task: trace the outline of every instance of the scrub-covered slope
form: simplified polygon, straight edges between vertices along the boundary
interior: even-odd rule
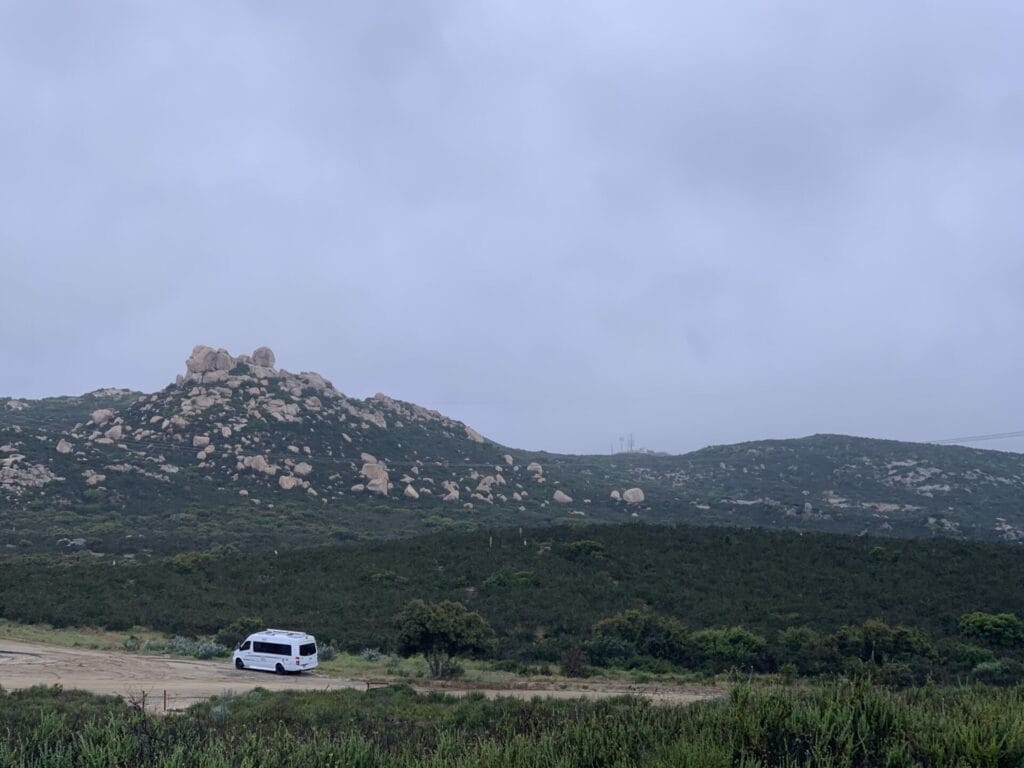
[[[491,442],[466,425],[427,408],[379,395],[366,399],[348,397],[317,373],[281,370],[267,347],[236,357],[223,350],[196,346],[177,382],[152,395],[107,389],[77,398],[0,401],[0,553],[79,550],[139,554],[230,545],[248,549],[311,545],[352,538],[402,536],[445,528],[492,527],[576,520],[712,523],[920,537],[933,535],[1012,541],[1024,538],[1024,457],[1018,454],[827,435],[708,448],[681,456],[638,455],[572,456],[521,451]]]

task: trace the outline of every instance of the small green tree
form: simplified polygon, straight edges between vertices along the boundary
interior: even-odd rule
[[[567,558],[577,560],[596,559],[605,557],[605,552],[604,545],[599,542],[592,540],[577,540],[566,545],[563,551]]]
[[[754,666],[767,643],[763,637],[739,626],[715,629],[708,629],[695,632],[690,636],[690,644],[697,659],[713,667],[726,668],[731,666],[744,667]]]
[[[240,617],[218,631],[215,637],[216,642],[233,649],[249,635],[258,631],[266,626],[260,617]]]
[[[455,656],[484,654],[492,651],[496,643],[495,634],[484,618],[479,613],[470,611],[460,603],[449,601],[431,603],[421,600],[414,600],[409,602],[397,616],[399,652],[405,655],[422,653],[434,678],[448,677],[452,670],[452,660]]]
[[[973,612],[961,616],[959,622],[960,630],[965,636],[977,638],[994,645],[1011,648],[1024,643],[1024,622],[1013,613],[1006,613],[994,614],[982,612]]]
[[[831,635],[821,634],[805,626],[787,628],[778,634],[775,652],[779,661],[784,665],[791,664],[802,674],[821,674],[828,671],[837,671],[840,667],[840,659],[835,638]]]
[[[628,652],[632,657],[643,656],[665,660],[677,664],[685,664],[688,660],[687,635],[685,626],[677,619],[649,612],[631,609],[596,623],[593,628],[594,644],[596,648],[605,650],[613,658],[616,650]]]

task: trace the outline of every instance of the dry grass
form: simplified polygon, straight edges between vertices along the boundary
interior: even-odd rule
[[[166,636],[154,630],[138,627],[125,632],[114,631],[91,627],[66,627],[56,628],[46,624],[24,624],[0,618],[0,640],[5,639],[27,642],[48,644],[66,647],[78,647],[99,650],[125,650],[124,642],[132,635],[142,642],[149,640],[165,640]]]

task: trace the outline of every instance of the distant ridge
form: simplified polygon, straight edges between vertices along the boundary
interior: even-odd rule
[[[325,543],[354,538],[402,537],[427,531],[581,521],[715,524],[913,537],[939,536],[1013,542],[1024,542],[1024,455],[970,448],[831,435],[715,446],[679,456],[650,453],[576,456],[523,451],[494,443],[463,423],[431,409],[378,394],[366,400],[348,397],[320,374],[279,369],[274,353],[265,346],[237,357],[222,349],[197,345],[174,383],[153,394],[106,388],[82,396],[29,400],[0,397],[0,554],[83,550],[137,556],[230,545],[248,550]]]

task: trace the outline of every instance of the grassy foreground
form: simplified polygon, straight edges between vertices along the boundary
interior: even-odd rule
[[[827,767],[962,766],[1010,768],[1024,762],[1024,688],[925,688],[895,692],[860,683],[833,683],[807,690],[740,685],[727,700],[680,707],[665,707],[627,698],[601,702],[456,699],[438,695],[420,696],[402,686],[359,693],[350,691],[298,694],[255,691],[240,697],[222,697],[167,717],[148,716],[117,699],[43,688],[0,694],[0,765],[9,766],[262,766],[503,766],[823,766]]]

